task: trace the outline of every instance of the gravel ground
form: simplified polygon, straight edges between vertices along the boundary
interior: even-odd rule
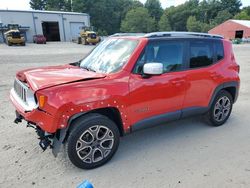
[[[71,43],[49,43],[45,45],[28,44],[24,47],[9,47],[0,43],[0,135],[0,188],[15,187],[52,187],[73,188],[86,179],[92,182],[96,188],[113,187],[119,188],[158,187],[208,188],[215,187],[250,187],[250,117],[248,113],[250,106],[249,98],[250,94],[250,45],[240,45],[234,46],[236,57],[241,67],[241,86],[240,95],[229,120],[224,126],[216,128],[206,125],[201,118],[191,118],[166,124],[167,125],[141,131],[122,138],[118,151],[111,161],[102,167],[92,170],[82,170],[75,167],[70,163],[64,151],[55,159],[49,150],[42,152],[38,145],[38,141],[33,129],[25,127],[25,123],[17,125],[13,123],[14,117],[14,108],[11,104],[8,96],[17,70],[33,67],[70,63],[78,60],[91,50],[92,46],[84,46]]]

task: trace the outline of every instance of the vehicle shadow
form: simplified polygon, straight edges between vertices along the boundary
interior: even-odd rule
[[[204,117],[193,117],[167,123],[133,133],[124,137],[122,137],[118,151],[113,160],[113,162],[119,161],[130,158],[132,159],[134,154],[138,156],[142,150],[158,152],[160,156],[161,152],[162,154],[161,148],[164,144],[164,148],[173,147],[175,146],[180,147],[187,147],[187,145],[178,145],[181,144],[189,144],[184,142],[188,139],[199,139],[205,135],[207,131],[213,131],[221,127],[214,127],[205,123]],[[199,138],[194,138],[197,136]]]

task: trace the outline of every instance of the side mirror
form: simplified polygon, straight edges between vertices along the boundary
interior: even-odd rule
[[[143,73],[147,75],[161,75],[163,72],[163,64],[161,63],[146,63],[145,65],[144,63],[143,69]]]

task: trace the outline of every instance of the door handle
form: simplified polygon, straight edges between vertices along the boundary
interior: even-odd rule
[[[177,86],[181,85],[186,81],[184,80],[172,80],[171,82],[172,84]]]

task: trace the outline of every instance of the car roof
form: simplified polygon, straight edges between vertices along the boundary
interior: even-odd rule
[[[225,37],[218,35],[214,35],[206,33],[192,32],[153,32],[151,33],[118,33],[111,35],[111,37],[115,37],[130,38],[155,38],[153,39],[160,38],[205,38],[218,39],[222,39]]]

